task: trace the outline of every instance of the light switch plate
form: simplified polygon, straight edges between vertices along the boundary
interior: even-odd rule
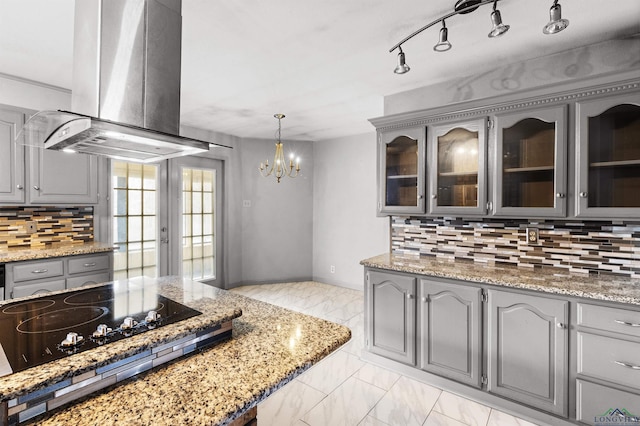
[[[539,244],[539,232],[538,228],[526,228],[526,240],[528,245],[532,245]]]

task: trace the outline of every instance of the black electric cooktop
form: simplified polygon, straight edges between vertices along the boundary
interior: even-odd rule
[[[44,296],[40,298],[10,303],[0,307],[0,377],[100,346],[136,335],[155,328],[187,319],[202,313],[158,294],[156,286],[147,286],[120,281],[94,288],[77,290],[60,294]]]

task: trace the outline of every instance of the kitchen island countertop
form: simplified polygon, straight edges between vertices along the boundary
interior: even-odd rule
[[[226,304],[242,311],[242,316],[233,320],[233,337],[229,340],[138,375],[45,414],[29,420],[26,424],[52,425],[66,424],[87,425],[119,423],[129,425],[225,425],[242,415],[282,386],[348,341],[351,336],[350,330],[344,326],[202,284],[174,277],[166,277],[157,280],[176,292],[166,295],[182,303],[197,299],[195,304],[185,303],[197,309],[207,305],[210,297],[224,300]]]
[[[537,291],[554,294],[630,304],[640,305],[640,279],[608,274],[581,274],[558,268],[530,268],[507,265],[494,265],[462,260],[453,260],[385,253],[359,262],[365,267],[437,277],[461,280],[484,284]]]

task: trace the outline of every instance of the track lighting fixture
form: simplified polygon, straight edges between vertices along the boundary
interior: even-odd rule
[[[398,64],[395,69],[394,72],[397,74],[402,74],[406,73],[410,71],[410,67],[406,64],[405,59],[405,55],[400,46],[399,47],[398,60]]]
[[[569,24],[569,20],[561,18],[561,6],[558,2],[558,0],[555,0],[550,10],[550,22],[545,25],[543,29],[543,34],[554,34],[559,32],[565,29]]]
[[[503,24],[501,14],[497,7],[498,0],[458,0],[455,5],[453,11],[438,18],[412,33],[403,39],[388,51],[392,52],[398,48],[398,64],[394,70],[395,74],[403,74],[408,72],[410,68],[406,63],[405,54],[402,49],[402,45],[406,42],[427,29],[441,22],[443,27],[440,29],[438,43],[434,44],[433,51],[442,52],[450,50],[452,46],[448,39],[448,28],[446,27],[445,20],[454,16],[471,13],[481,6],[488,4],[493,4],[493,10],[490,16],[493,27],[487,37],[494,38],[502,35],[508,31],[511,26]],[[550,9],[550,22],[546,24],[543,30],[544,34],[554,34],[561,31],[568,26],[569,21],[561,18],[561,7],[558,3],[559,0],[554,0],[552,7]]]
[[[442,27],[439,33],[439,41],[433,48],[434,51],[442,52],[447,51],[452,47],[451,43],[448,40],[448,30],[445,23],[444,18],[442,21]]]
[[[497,8],[497,0],[494,0],[493,10],[491,14],[491,19],[493,27],[488,36],[490,38],[501,36],[509,30],[510,26],[503,24],[500,12]]]

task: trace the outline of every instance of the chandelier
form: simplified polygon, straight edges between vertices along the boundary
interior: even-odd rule
[[[508,31],[510,26],[502,23],[502,18],[500,12],[497,8],[497,4],[499,0],[458,0],[454,7],[454,11],[444,15],[417,30],[402,40],[390,49],[389,52],[398,49],[398,63],[394,71],[397,74],[403,74],[408,72],[410,68],[406,63],[405,54],[402,49],[402,45],[415,36],[427,29],[441,22],[442,24],[439,34],[438,43],[432,48],[438,52],[443,52],[449,50],[452,46],[448,39],[448,28],[446,27],[445,20],[456,15],[469,13],[474,11],[479,7],[483,5],[493,3],[493,10],[490,16],[492,28],[488,35],[489,38],[494,38],[502,35]],[[542,30],[544,34],[554,34],[560,32],[569,25],[569,21],[561,18],[561,7],[558,3],[559,0],[554,0],[553,4],[550,9],[550,21],[544,26]]]
[[[273,174],[276,178],[278,184],[283,176],[294,178],[299,175],[300,167],[300,157],[296,158],[295,167],[294,166],[294,153],[290,154],[288,166],[286,163],[283,150],[283,145],[281,141],[281,120],[286,116],[283,114],[274,114],[274,116],[278,121],[278,127],[275,145],[276,147],[273,164],[269,165],[269,160],[260,163],[259,169],[262,176],[267,177]]]

